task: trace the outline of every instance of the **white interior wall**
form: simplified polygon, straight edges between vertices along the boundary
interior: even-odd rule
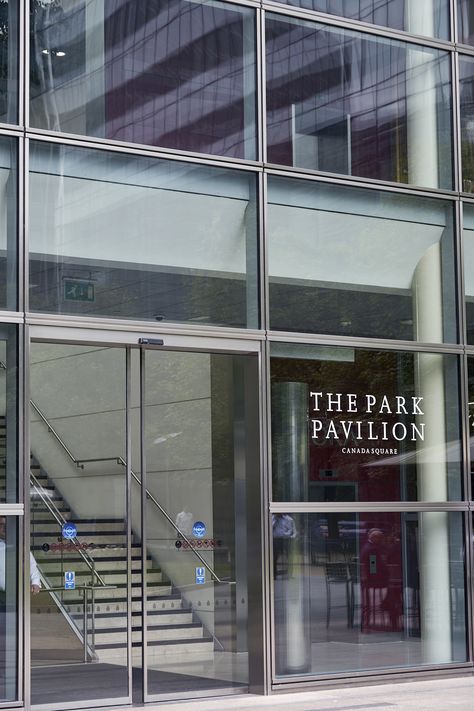
[[[90,261],[103,260],[120,263],[157,265],[201,270],[207,272],[245,274],[246,236],[245,211],[248,201],[234,198],[164,189],[96,180],[40,174],[31,174],[30,249],[33,253],[86,259]]]

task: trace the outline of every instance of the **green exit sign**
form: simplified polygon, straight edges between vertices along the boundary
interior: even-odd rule
[[[87,281],[69,279],[64,281],[64,300],[86,302],[93,302],[95,299],[94,284]]]

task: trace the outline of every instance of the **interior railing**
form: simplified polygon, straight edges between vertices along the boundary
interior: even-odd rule
[[[112,461],[126,468],[128,463],[120,456],[114,457],[83,459],[77,459],[69,449],[64,441],[35,402],[30,399],[30,404],[43,422],[47,426],[48,430],[55,438],[67,455],[76,467],[83,469],[86,464]],[[224,580],[219,577],[212,567],[192,544],[186,535],[175,522],[168,513],[148,489],[146,489],[146,498],[151,501],[176,532],[180,538],[188,544],[188,548],[206,569],[214,580],[219,583],[234,585],[235,581]],[[141,487],[142,483],[138,475],[132,470],[130,470],[131,475],[135,482]]]

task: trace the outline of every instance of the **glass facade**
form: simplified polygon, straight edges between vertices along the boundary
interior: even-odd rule
[[[286,690],[297,684],[336,684],[361,679],[410,678],[417,674],[473,673],[474,665],[472,518],[474,495],[472,432],[474,409],[474,2],[463,0],[140,0],[3,0],[0,13],[0,551],[0,702],[49,711]]]
[[[266,25],[267,127],[269,161],[297,167],[431,187],[450,188],[452,184],[451,169],[450,67],[448,53],[299,20],[269,14]]]
[[[255,99],[255,12],[251,9],[218,2],[167,2],[152,0],[142,3],[120,0],[104,3],[100,0],[61,3],[32,0],[30,8],[31,35],[30,40],[30,122],[36,127],[109,139],[242,158],[254,158],[256,150]]]
[[[223,325],[257,328],[259,324],[257,298],[257,220],[255,175],[242,172],[120,154],[32,142],[30,152],[30,309],[38,312],[83,314],[121,318]]]

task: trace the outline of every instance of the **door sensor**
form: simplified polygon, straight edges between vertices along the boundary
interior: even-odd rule
[[[141,345],[151,345],[160,346],[164,345],[164,343],[163,339],[149,338],[139,338],[137,342]]]

